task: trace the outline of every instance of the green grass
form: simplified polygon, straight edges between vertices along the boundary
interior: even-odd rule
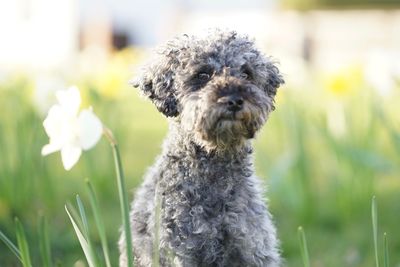
[[[388,244],[387,235],[388,234],[384,233],[384,250],[383,255],[384,259],[383,263],[384,262],[383,266],[385,267],[389,267],[390,266],[389,261],[389,251]]]
[[[40,219],[38,228],[38,232],[40,249],[41,260],[43,267],[50,267],[52,266],[52,262],[51,249],[50,240],[48,232],[48,223],[47,219],[43,216],[40,216]]]
[[[379,267],[379,262],[378,243],[378,220],[377,207],[375,195],[372,199],[371,211],[372,217],[372,222],[373,236],[375,260],[375,266],[378,267]]]
[[[400,248],[400,233],[398,226],[400,179],[400,125],[398,120],[400,95],[396,93],[392,98],[380,99],[367,86],[354,95],[336,101],[342,101],[347,128],[345,136],[336,136],[327,125],[327,104],[330,100],[314,87],[301,90],[282,89],[277,104],[277,108],[255,142],[255,163],[258,175],[264,179],[268,187],[269,206],[277,226],[282,245],[283,255],[288,266],[303,266],[297,234],[298,225],[302,225],[307,231],[307,246],[310,253],[310,266],[375,266],[374,240],[371,231],[371,197],[375,194],[379,202],[379,227],[377,231],[378,253],[383,252],[383,266],[387,266],[388,251],[394,251],[390,255],[391,267],[400,264],[400,253],[393,253]],[[93,209],[93,194],[88,192],[84,177],[90,177],[99,208],[94,214],[88,212],[84,223],[77,221],[75,225],[89,236],[97,256],[106,249],[110,263],[114,266],[118,259],[117,242],[121,225],[117,186],[115,177],[112,154],[108,143],[103,139],[93,150],[84,153],[78,164],[69,172],[63,171],[59,153],[43,158],[39,155],[41,147],[48,142],[41,123],[45,115],[40,113],[32,103],[32,83],[27,77],[19,76],[0,83],[0,152],[0,230],[16,245],[14,217],[18,217],[24,226],[24,234],[31,247],[23,253],[12,252],[0,241],[0,266],[17,266],[19,261],[15,254],[22,258],[29,254],[32,266],[45,266],[41,262],[60,263],[64,266],[71,266],[84,256],[64,208],[66,202],[74,203],[77,193],[81,198],[80,202]],[[127,87],[122,90],[122,97],[115,99],[104,98],[94,87],[86,87],[88,101],[96,113],[113,132],[119,142],[128,188],[134,188],[140,184],[143,175],[160,151],[163,138],[167,130],[167,122],[150,103],[138,97],[136,90]],[[382,238],[379,228],[391,234],[383,242],[382,250],[379,244]],[[45,225],[37,219],[39,214],[45,215],[48,219]],[[101,216],[104,230],[95,228]]]
[[[304,231],[302,227],[299,227],[298,230],[299,242],[300,248],[303,264],[304,267],[310,267],[309,253],[308,250],[307,242],[306,237]]]

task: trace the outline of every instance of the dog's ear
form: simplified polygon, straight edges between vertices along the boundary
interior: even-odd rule
[[[284,84],[284,80],[275,62],[271,61],[267,62],[267,67],[266,71],[267,73],[266,78],[265,88],[268,94],[268,95],[273,97],[276,95],[277,91],[281,84]]]
[[[175,71],[179,64],[178,56],[181,50],[170,43],[159,52],[158,58],[154,59],[153,63],[144,68],[141,75],[131,83],[134,87],[138,87],[142,92],[146,96],[154,103],[158,110],[168,117],[174,117],[179,114],[178,101],[176,97],[176,91],[174,79],[175,79]]]

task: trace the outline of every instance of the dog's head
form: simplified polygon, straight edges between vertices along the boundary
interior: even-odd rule
[[[256,49],[254,43],[245,36],[240,36],[233,32],[227,32],[215,31],[203,39],[185,35],[168,42],[156,60],[144,70],[143,74],[135,81],[134,85],[140,88],[144,94],[150,98],[160,112],[166,116],[172,118],[181,125],[181,129],[193,137],[193,141],[207,149],[228,149],[242,144],[244,140],[252,138],[266,121],[269,114],[274,108],[274,98],[278,88],[283,81],[278,69],[271,60]]]

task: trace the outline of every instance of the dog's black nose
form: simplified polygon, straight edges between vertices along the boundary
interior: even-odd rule
[[[232,96],[228,96],[226,103],[227,103],[228,109],[228,110],[233,111],[237,111],[241,110],[243,105],[244,101],[242,97],[237,95],[230,95]]]

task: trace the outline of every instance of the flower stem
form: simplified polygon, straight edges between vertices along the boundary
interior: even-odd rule
[[[104,126],[103,127],[103,133],[104,135],[113,147],[117,145],[117,142],[111,130],[108,128]]]
[[[127,195],[123,170],[118,145],[115,138],[114,138],[112,133],[109,129],[104,127],[104,134],[110,142],[113,149],[113,153],[114,157],[116,172],[119,195],[121,210],[123,224],[125,236],[126,248],[127,253],[128,267],[133,267],[133,256],[132,243],[131,230],[129,216],[128,200]]]

